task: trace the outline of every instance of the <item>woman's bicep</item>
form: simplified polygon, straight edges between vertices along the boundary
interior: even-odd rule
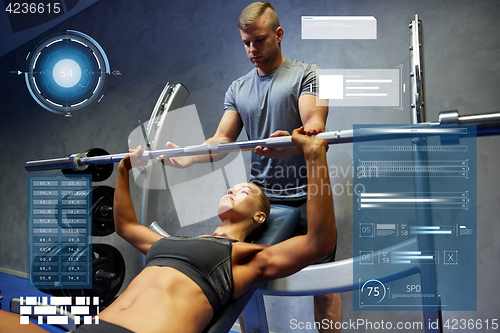
[[[145,255],[149,249],[155,242],[165,237],[161,235],[143,225],[138,224],[136,225],[130,226],[119,233],[121,237],[137,249]]]
[[[297,236],[275,245],[268,247],[259,253],[256,257],[257,264],[261,273],[261,277],[263,281],[284,277],[295,273],[318,260],[321,256],[310,243],[309,237],[305,235],[301,236]]]

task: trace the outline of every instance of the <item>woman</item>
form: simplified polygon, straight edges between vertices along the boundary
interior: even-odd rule
[[[245,238],[267,220],[265,205],[267,198],[263,199],[257,186],[249,183],[237,184],[221,199],[218,210],[221,223],[213,234],[184,239],[176,238],[166,238],[138,223],[130,195],[129,182],[129,172],[143,150],[138,148],[119,163],[115,192],[114,213],[116,232],[146,256],[146,267],[114,302],[99,314],[100,325],[82,326],[75,332],[148,332],[174,332],[199,333],[208,325],[216,310],[228,300],[238,297],[255,284],[290,275],[332,252],[336,241],[336,230],[333,203],[326,159],[328,145],[325,141],[305,136],[303,127],[292,132],[292,140],[306,159],[308,175],[309,191],[307,204],[308,220],[308,231],[306,235],[297,236],[273,246],[244,243]]]

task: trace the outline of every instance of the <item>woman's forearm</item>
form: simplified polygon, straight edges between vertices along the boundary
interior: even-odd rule
[[[131,168],[130,159],[126,158],[119,163],[118,168],[118,172],[115,189],[113,210],[115,225],[115,227],[117,234],[121,235],[128,225],[133,224],[138,224],[135,211],[130,193],[129,176],[129,171]]]
[[[309,146],[304,152],[304,156],[306,161],[308,180],[307,216],[308,226],[308,236],[312,236],[314,244],[315,242],[327,255],[333,251],[336,241],[336,225],[333,198],[326,155],[328,144],[322,140],[313,145]]]

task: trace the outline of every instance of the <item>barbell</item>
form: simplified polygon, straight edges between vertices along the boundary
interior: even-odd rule
[[[479,136],[500,134],[500,113],[493,113],[459,117],[457,111],[447,111],[440,114],[438,122],[426,123],[415,125],[403,125],[396,127],[369,127],[352,130],[343,130],[320,133],[314,137],[326,140],[330,144],[350,143],[355,140],[359,142],[418,137],[441,135],[441,137],[456,138],[471,135],[465,127],[469,125],[476,125],[477,130],[475,135]],[[147,151],[142,154],[141,159],[146,160],[155,159],[160,156],[173,157],[215,154],[251,150],[258,146],[263,146],[271,148],[285,148],[294,146],[290,136],[284,136],[265,139],[236,142],[214,143],[203,145],[188,146],[183,148],[175,148]],[[30,172],[46,170],[69,169],[80,171],[86,170],[89,165],[96,165],[116,163],[120,162],[128,153],[115,154],[98,156],[87,156],[86,154],[78,153],[66,158],[60,158],[26,162],[25,169]],[[449,143],[451,141],[446,139],[441,141]]]

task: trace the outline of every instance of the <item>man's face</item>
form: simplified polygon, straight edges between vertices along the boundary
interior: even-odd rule
[[[259,75],[266,74],[276,69],[275,62],[281,51],[280,50],[279,42],[281,41],[284,32],[280,26],[275,32],[270,28],[266,21],[266,14],[264,14],[251,26],[244,30],[240,30],[240,32],[245,48],[248,57],[258,70]]]

